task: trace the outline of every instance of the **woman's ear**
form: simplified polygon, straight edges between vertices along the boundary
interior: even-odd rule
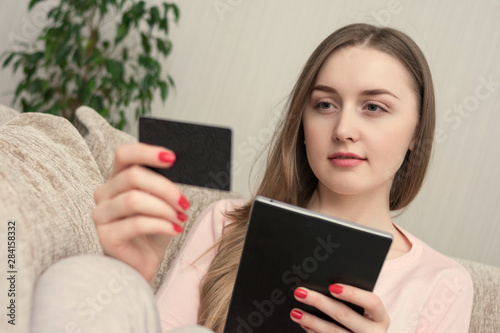
[[[412,152],[413,152],[416,142],[416,137],[414,136],[410,142],[408,149]]]

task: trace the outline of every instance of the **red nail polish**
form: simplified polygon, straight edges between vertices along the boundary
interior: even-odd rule
[[[183,231],[183,228],[180,226],[176,224],[173,224],[173,228],[175,232],[180,233]]]
[[[188,200],[182,195],[181,196],[179,199],[178,203],[181,207],[181,208],[185,210],[189,208],[190,206],[190,204]]]
[[[307,297],[307,291],[303,289],[297,288],[296,290],[295,288],[294,295],[299,298],[304,299]]]
[[[343,287],[339,285],[334,284],[329,286],[329,291],[335,294],[341,294],[343,290]]]
[[[185,222],[188,218],[188,217],[185,213],[181,212],[177,212],[177,216],[178,220],[182,221],[180,222]]]
[[[302,312],[301,312],[297,310],[292,310],[291,315],[294,319],[296,319],[300,320],[303,316]]]
[[[164,151],[159,153],[158,157],[161,162],[168,163],[174,163],[176,159],[176,155],[171,152],[166,152]]]

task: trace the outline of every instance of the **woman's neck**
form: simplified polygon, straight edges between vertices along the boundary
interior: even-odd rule
[[[388,196],[383,193],[366,193],[351,195],[341,195],[331,191],[319,185],[313,194],[307,206],[308,209],[339,218],[361,225],[374,228],[381,230],[388,230],[392,225],[392,221],[389,208]]]
[[[411,249],[411,244],[407,238],[394,226],[390,214],[388,193],[366,193],[354,195],[340,195],[321,187],[321,184],[313,194],[307,206],[308,209],[332,216],[361,225],[387,232],[392,234],[394,238],[393,243],[389,252],[387,259],[392,259],[405,254]]]

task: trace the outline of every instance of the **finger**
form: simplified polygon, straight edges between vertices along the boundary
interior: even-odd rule
[[[101,202],[92,212],[92,217],[96,224],[104,224],[113,222],[130,216],[141,215],[163,219],[173,222],[182,223],[188,218],[183,212],[177,212],[174,208],[158,198],[154,196],[144,192],[136,190],[132,190],[121,194],[120,194],[112,199]]]
[[[175,161],[175,155],[172,151],[160,146],[155,146],[143,143],[132,143],[134,144],[121,145],[116,151],[112,171],[110,177],[112,177],[129,166],[137,164],[142,165],[146,165],[152,167],[164,168],[172,166]]]
[[[178,211],[182,211],[189,208],[189,203],[182,194],[177,185],[165,177],[147,168],[136,165],[128,168],[111,179],[104,185],[97,189],[94,195],[96,203],[112,198],[120,193],[134,189],[146,192],[157,197],[171,205]]]
[[[365,332],[367,327],[370,327],[376,321],[371,318],[364,317],[345,304],[338,300],[309,289],[301,287],[295,290],[294,295],[297,300],[303,303],[314,307],[327,315],[334,320],[355,332]],[[349,293],[354,292],[360,289],[344,285],[342,285],[344,290],[340,290],[339,285],[335,288],[330,288],[331,291],[337,299],[339,294],[347,293],[346,290],[349,289]],[[345,300],[357,305],[362,306],[362,305],[356,303],[357,299],[348,298],[345,294]],[[375,295],[365,291],[364,295],[368,298],[379,298]],[[388,320],[387,322],[380,320],[383,327],[388,327]],[[378,309],[387,315],[381,301],[379,305],[383,309]],[[317,330],[317,327],[313,326],[313,330]]]
[[[302,325],[301,324],[301,328],[308,333],[317,333],[317,332],[306,326]]]
[[[308,332],[328,332],[347,333],[350,332],[341,327],[332,323],[319,318],[300,309],[296,308],[290,312],[290,318]]]
[[[98,232],[100,240],[105,238],[106,242],[100,244],[106,244],[108,247],[116,250],[120,245],[128,244],[130,240],[143,235],[161,234],[167,236],[176,236],[184,230],[178,224],[172,223],[162,219],[144,216],[132,216],[115,223],[105,224],[98,226]]]
[[[361,307],[365,310],[364,316],[376,322],[389,322],[389,317],[385,308],[381,300],[378,296],[371,292],[351,286],[343,284],[334,284],[329,287],[330,292],[335,298],[352,303]]]

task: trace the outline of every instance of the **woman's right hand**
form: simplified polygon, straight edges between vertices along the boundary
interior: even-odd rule
[[[175,184],[163,176],[145,167],[169,168],[175,161],[175,156],[173,152],[161,147],[149,145],[142,143],[135,143],[119,147],[116,152],[112,172],[108,181],[96,190],[94,195],[96,206],[92,213],[101,245],[105,254],[120,260],[134,268],[148,281],[152,284],[159,265],[163,259],[167,247],[172,237],[182,233],[181,224],[188,218],[184,211],[189,208],[189,203]]]

